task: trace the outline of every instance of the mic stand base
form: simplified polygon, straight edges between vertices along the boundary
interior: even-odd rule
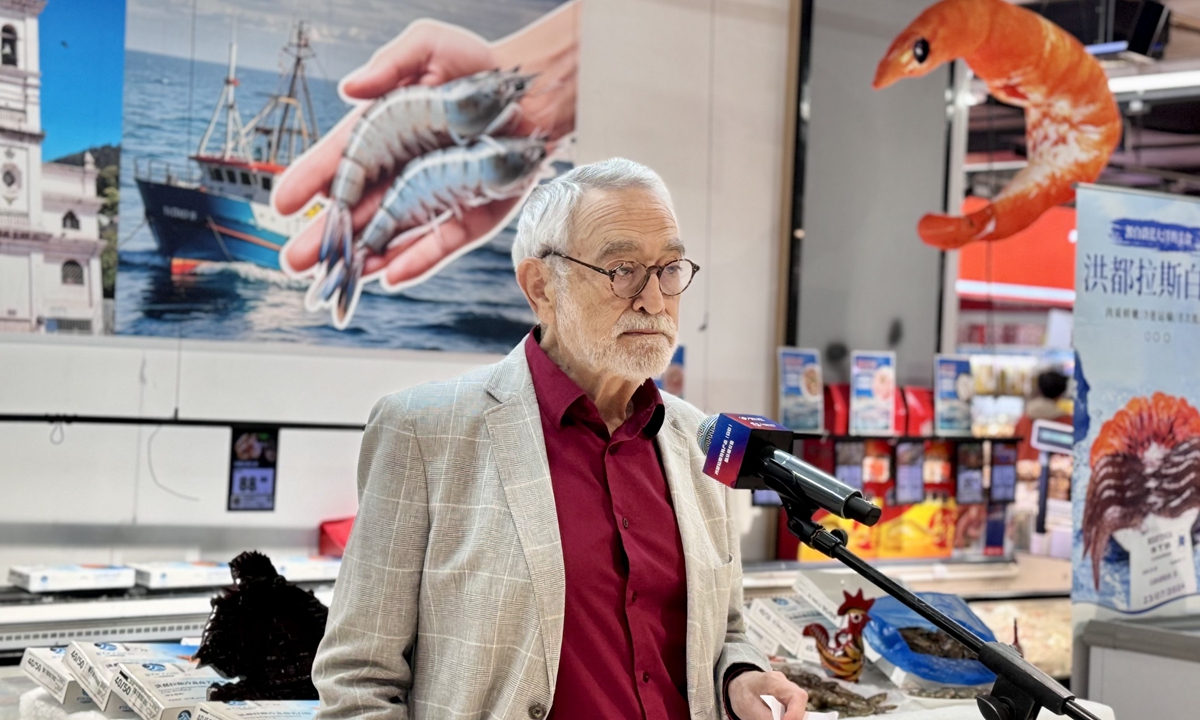
[[[977,704],[985,720],[1034,720],[1043,706],[1059,715],[1066,715],[1077,720],[1098,720],[1095,715],[1076,703],[1073,695],[1052,678],[1029,663],[1010,646],[996,642],[986,642],[971,631],[929,604],[870,565],[846,548],[846,535],[842,530],[829,531],[812,519],[818,507],[805,499],[798,499],[781,492],[780,496],[787,514],[789,531],[802,542],[825,555],[842,563],[945,632],[977,655],[981,663],[998,676],[990,693],[977,698]]]

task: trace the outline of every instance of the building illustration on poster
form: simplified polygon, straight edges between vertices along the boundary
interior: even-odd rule
[[[574,129],[579,0],[520,0],[507,4],[460,0],[433,9],[424,3],[393,2],[384,13],[344,0],[304,0],[285,6],[248,6],[227,0],[201,0],[192,14],[170,12],[167,0],[149,0],[128,8],[121,213],[135,228],[121,245],[115,328],[119,334],[227,340],[480,352],[506,352],[535,322],[512,274],[511,247],[521,202],[538,181],[569,169]],[[421,199],[418,219],[380,201],[426,187],[415,175],[421,167],[470,155],[484,165],[520,143],[529,164],[519,183],[459,185],[493,177],[487,171],[444,175],[451,187]],[[407,78],[393,74],[431,34],[447,57],[425,58],[437,70]],[[499,104],[465,133],[461,108],[490,107],[479,98],[499,99]],[[439,207],[446,197],[473,198]],[[366,143],[367,136],[399,139]]]
[[[98,167],[91,152],[82,151],[76,164],[43,161],[43,141],[55,129],[43,127],[39,18],[47,3],[24,0],[0,0],[0,331],[44,333],[100,334],[104,330],[101,214],[102,201],[97,192]]]
[[[1081,185],[1077,207],[1079,215],[1075,330],[1077,361],[1076,441],[1073,485],[1074,545],[1073,601],[1120,613],[1140,613],[1153,610],[1174,613],[1195,609],[1200,557],[1196,547],[1200,498],[1200,385],[1193,367],[1200,344],[1200,200]]]

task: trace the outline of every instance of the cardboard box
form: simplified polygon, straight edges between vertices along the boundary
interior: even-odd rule
[[[45,566],[14,566],[9,569],[9,583],[30,592],[61,592],[85,590],[127,589],[135,586],[135,571],[130,567],[85,564],[79,565]]]
[[[832,631],[837,627],[831,624],[818,609],[798,597],[756,598],[751,604],[750,613],[758,627],[769,637],[775,640],[786,653],[801,661],[820,663],[820,656],[817,650],[815,638],[803,635],[804,628],[812,624],[821,625]]]
[[[318,582],[327,581],[331,582],[336,580],[340,569],[341,559],[332,557],[317,556],[301,557],[286,558],[274,563],[278,573],[290,582]]]
[[[23,672],[43,688],[54,701],[62,706],[67,713],[93,711],[97,710],[95,703],[69,672],[65,663],[66,646],[49,648],[26,648],[20,665]]]
[[[231,585],[233,581],[229,563],[200,562],[162,562],[130,565],[135,570],[137,585],[151,589],[166,589],[204,587],[217,587]]]
[[[124,663],[119,666],[112,682],[113,693],[125,701],[142,720],[190,720],[196,705],[207,700],[210,685],[228,682],[211,668],[197,668],[188,663],[170,663],[144,662],[140,663]]]
[[[193,720],[311,720],[316,713],[319,703],[316,699],[303,701],[268,701],[218,702],[204,702],[197,705]]]
[[[117,709],[124,703],[113,695],[111,683],[121,663],[158,661],[163,662],[189,662],[197,647],[163,643],[156,644],[81,643],[73,642],[68,646],[65,662],[69,672],[79,683],[83,689],[95,702],[98,709],[106,714]]]

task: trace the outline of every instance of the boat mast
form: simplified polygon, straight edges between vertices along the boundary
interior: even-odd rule
[[[268,163],[287,164],[297,156],[297,138],[302,142],[301,153],[320,138],[306,77],[305,62],[312,55],[304,22],[298,22],[295,41],[283,49],[294,57],[285,96],[279,98],[280,114],[268,144]],[[294,105],[296,116],[289,128],[288,119]],[[300,103],[297,94],[298,86],[304,97],[304,106]],[[280,156],[284,151],[285,141],[287,145],[285,162],[280,163]],[[304,118],[306,108],[309,118]]]
[[[225,110],[225,140],[221,155],[222,159],[227,160],[233,158],[246,159],[248,155],[241,118],[237,108],[235,92],[238,82],[236,75],[237,46],[235,25],[230,45],[228,70],[220,98],[214,108],[213,114],[200,141],[197,151],[197,156],[203,156],[214,131],[223,106]]]

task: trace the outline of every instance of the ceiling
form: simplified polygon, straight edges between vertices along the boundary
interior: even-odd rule
[[[1170,42],[1167,47],[1164,59],[1200,58],[1200,0],[1161,0],[1172,11],[1172,20],[1170,30]]]
[[[1126,122],[1122,142],[1099,181],[1104,183],[1187,194],[1200,195],[1200,91],[1199,87],[1170,99],[1121,101],[1120,106]],[[987,101],[970,109],[968,152],[968,192],[987,197],[1005,185],[1010,177],[1024,165],[1025,145],[1024,110],[1002,104],[989,97]],[[1200,0],[1162,0],[1172,13],[1169,37],[1161,62],[1173,68],[1193,66],[1200,70]],[[1144,72],[1157,62],[1125,55],[1103,61],[1110,68],[1134,66]],[[1084,4],[1094,4],[1096,0],[1084,0]]]

